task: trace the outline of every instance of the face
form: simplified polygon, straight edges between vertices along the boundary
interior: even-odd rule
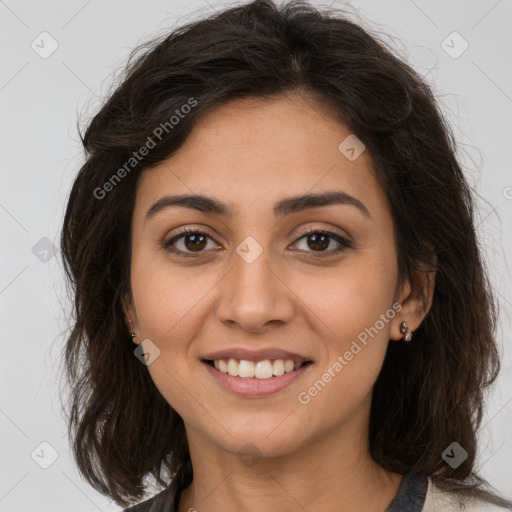
[[[144,170],[139,179],[132,224],[131,302],[127,310],[131,326],[147,352],[161,351],[147,368],[160,393],[185,421],[188,440],[201,440],[233,454],[254,445],[263,456],[291,453],[330,435],[365,431],[373,386],[381,367],[389,339],[401,339],[398,324],[406,318],[396,305],[410,289],[397,290],[397,265],[393,225],[388,202],[374,175],[370,155],[364,150],[357,158],[341,144],[351,133],[312,100],[293,95],[272,100],[235,100],[203,116],[179,151],[155,168]],[[208,208],[206,203],[152,206],[165,196],[205,195],[223,208]],[[289,200],[307,194],[320,195],[338,192],[338,202],[327,203]]]

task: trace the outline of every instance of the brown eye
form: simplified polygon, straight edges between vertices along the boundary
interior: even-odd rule
[[[336,233],[327,230],[309,229],[304,231],[298,241],[306,238],[306,247],[311,250],[303,249],[299,249],[308,252],[324,253],[327,255],[340,252],[348,248],[353,247],[352,243],[346,238]],[[332,249],[327,250],[332,240],[339,246]]]
[[[319,250],[323,251],[329,246],[330,238],[329,236],[322,233],[318,233],[307,236],[308,243],[308,247],[312,249]]]
[[[205,249],[204,248],[206,245],[206,237],[201,234],[192,234],[190,235],[185,235],[184,240],[185,247],[189,250],[193,251]]]
[[[164,242],[162,247],[166,250],[173,253],[183,254],[190,253],[199,253],[203,252],[207,245],[209,239],[211,239],[210,235],[204,231],[191,229],[185,229],[179,234]],[[177,242],[182,242],[182,247],[176,247]]]

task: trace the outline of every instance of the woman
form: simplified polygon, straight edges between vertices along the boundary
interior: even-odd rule
[[[92,120],[83,137],[87,158],[73,185],[62,230],[62,258],[75,291],[76,321],[66,346],[66,363],[72,391],[69,426],[78,467],[92,485],[124,507],[141,500],[152,477],[164,490],[130,511],[330,510],[405,511],[512,509],[512,504],[486,488],[487,482],[475,474],[476,434],[481,418],[485,388],[496,379],[499,367],[495,337],[495,310],[475,232],[472,195],[454,153],[454,141],[429,89],[419,76],[380,42],[342,15],[318,11],[305,3],[291,2],[278,8],[269,0],[252,2],[180,28],[133,54],[122,83]]]

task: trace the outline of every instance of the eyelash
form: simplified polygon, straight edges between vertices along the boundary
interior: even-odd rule
[[[328,236],[340,244],[338,248],[325,251],[305,251],[319,254],[314,257],[327,257],[345,250],[353,248],[353,244],[349,239],[329,230],[314,228],[307,228],[301,232],[299,238],[297,238],[296,242],[312,234],[322,234]],[[205,250],[194,253],[195,252],[183,251],[172,246],[179,239],[192,234],[196,234],[205,236],[213,240],[209,233],[199,229],[190,228],[186,228],[168,240],[162,243],[162,248],[166,251],[174,254],[180,257],[197,257],[203,255]]]

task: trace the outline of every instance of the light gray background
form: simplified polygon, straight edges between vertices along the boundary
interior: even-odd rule
[[[73,178],[80,166],[82,157],[76,127],[77,113],[93,114],[110,86],[113,71],[123,64],[130,50],[138,43],[194,17],[193,12],[203,7],[206,13],[230,4],[198,0],[108,1],[91,0],[49,1],[0,0],[0,106],[1,110],[0,195],[1,256],[0,277],[0,338],[2,347],[0,401],[0,511],[113,511],[121,509],[82,481],[71,459],[59,402],[59,358],[69,311],[59,259],[47,251],[52,241],[57,251],[65,201]],[[500,334],[504,365],[495,388],[490,394],[481,435],[480,472],[501,492],[512,499],[512,401],[511,272],[507,262],[512,252],[512,181],[510,147],[512,139],[512,60],[511,1],[353,0],[353,4],[368,27],[396,38],[395,46],[434,87],[459,142],[460,156],[467,169],[469,179],[481,195],[479,232],[486,249],[492,279],[498,290],[501,307]],[[30,47],[45,30],[58,42],[58,49],[45,60]],[[41,462],[51,462],[51,449],[39,443],[48,442],[59,455],[48,469],[42,469],[31,457]],[[470,46],[457,59],[447,54],[442,45],[455,56],[463,47],[464,41],[451,33],[456,30]]]

